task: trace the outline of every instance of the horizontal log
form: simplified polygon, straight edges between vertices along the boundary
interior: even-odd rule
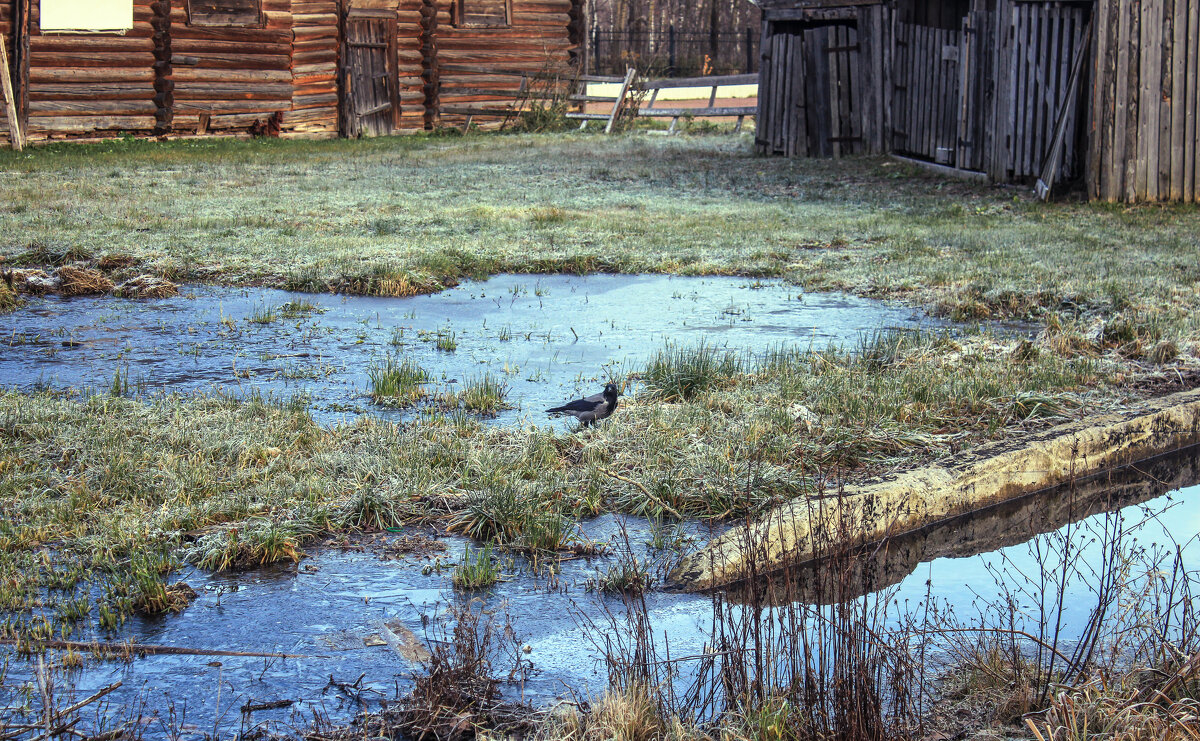
[[[185,57],[189,59],[176,61],[173,57],[173,63],[196,60],[188,66],[203,69],[256,70],[290,70],[290,57],[285,55],[213,54],[199,54],[177,55],[175,57]]]
[[[41,83],[30,88],[29,96],[31,101],[42,100],[142,100],[153,97],[155,91],[153,86],[138,82],[129,83],[111,83],[82,85],[76,84],[51,84]]]
[[[292,106],[290,98],[277,100],[247,101],[204,101],[180,100],[180,95],[177,91],[175,109],[177,114],[198,112],[205,113],[240,114],[257,113],[261,115],[268,115],[279,110],[289,110]]]
[[[714,76],[686,78],[677,78],[641,81],[635,84],[636,89],[647,90],[692,87],[703,87],[756,84],[759,78],[757,74]]]
[[[290,44],[292,40],[292,35],[291,31],[229,27],[222,28],[173,25],[171,30],[172,44],[185,39],[189,40],[208,39],[216,41],[238,41],[271,44]]]
[[[294,29],[294,38],[298,40],[310,40],[320,38],[337,38],[337,29],[325,26],[315,26],[311,27],[299,27]]]
[[[338,95],[336,91],[332,91],[323,94],[295,96],[293,99],[293,110],[306,109],[310,109],[320,107],[327,107],[336,110],[339,99]]]
[[[128,53],[108,52],[52,52],[43,50],[32,52],[30,56],[30,68],[81,68],[105,68],[152,67],[155,61],[153,54],[147,51],[132,51]]]
[[[298,65],[294,68],[293,73],[294,77],[311,77],[319,75],[331,75],[336,74],[336,63],[331,62],[327,63],[306,65]]]
[[[94,82],[100,83],[142,81],[149,83],[151,87],[155,77],[154,70],[148,65],[144,67],[115,69],[111,68],[31,68],[29,74],[31,89],[38,83],[44,82],[53,83],[77,83],[84,84]]]
[[[287,55],[292,53],[292,47],[290,43],[253,42],[243,41],[226,41],[210,39],[180,39],[172,38],[171,49],[175,54],[196,55],[206,53],[212,54],[255,55]]]
[[[155,116],[92,116],[48,117],[31,115],[29,121],[30,131],[54,133],[73,133],[84,134],[94,131],[149,131],[155,127]]]
[[[181,85],[188,82],[241,83],[290,82],[293,78],[292,70],[219,70],[191,67],[173,67],[171,72],[170,79]]]
[[[153,51],[154,43],[152,37],[122,37],[70,35],[64,36],[52,35],[30,36],[30,47],[33,52],[47,51],[70,52],[125,52],[129,50],[140,51]]]
[[[134,100],[124,100],[112,101],[104,100],[82,101],[55,100],[47,101],[31,101],[28,108],[30,116],[74,116],[85,115],[108,116],[124,116],[153,115],[159,107],[151,100],[140,101]]]

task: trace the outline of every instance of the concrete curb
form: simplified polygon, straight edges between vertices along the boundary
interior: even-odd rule
[[[838,531],[857,542],[871,542],[920,528],[931,523],[1019,497],[1107,469],[1166,453],[1200,441],[1200,388],[1147,402],[1134,413],[1094,417],[1055,427],[1038,434],[1017,449],[1005,449],[1006,442],[983,445],[970,459],[950,466],[936,465],[904,473],[890,480],[846,487],[838,496],[796,500],[774,510],[750,525],[734,528],[712,542],[706,549],[685,559],[670,575],[670,581],[687,590],[704,590],[728,585],[755,573],[763,574],[817,557],[817,547],[829,547],[827,533]]]

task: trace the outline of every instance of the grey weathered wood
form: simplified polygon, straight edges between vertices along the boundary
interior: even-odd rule
[[[1093,63],[1091,72],[1093,81],[1089,115],[1093,125],[1088,129],[1087,152],[1087,186],[1089,199],[1095,200],[1102,197],[1104,175],[1101,152],[1108,124],[1107,112],[1110,99],[1109,94],[1110,77],[1108,71],[1108,45],[1111,32],[1110,17],[1111,3],[1100,3],[1095,10],[1099,32],[1094,34],[1092,57]]]
[[[1170,168],[1167,186],[1171,200],[1178,201],[1183,200],[1185,114],[1186,110],[1186,84],[1188,16],[1187,18],[1188,0],[1175,0],[1173,20],[1172,59],[1172,80],[1170,104],[1170,131],[1169,154],[1165,157],[1170,164]]]
[[[832,141],[830,141],[833,112],[831,96],[831,82],[830,59],[826,51],[829,41],[829,32],[824,28],[817,31],[810,31],[806,36],[813,40],[811,53],[812,67],[812,77],[815,87],[813,99],[816,103],[813,107],[815,115],[810,118],[810,124],[815,123],[808,131],[809,139],[817,145],[819,156],[828,157],[833,155]]]
[[[1136,200],[1139,192],[1137,188],[1137,166],[1139,158],[1138,143],[1138,123],[1140,119],[1140,67],[1137,65],[1141,40],[1142,9],[1139,0],[1121,0],[1128,5],[1129,27],[1127,46],[1122,53],[1129,57],[1130,62],[1127,66],[1127,86],[1128,94],[1126,118],[1122,131],[1124,139],[1122,145],[1124,171],[1122,176],[1125,200],[1131,202]]]
[[[774,122],[768,113],[770,102],[769,94],[773,67],[769,51],[773,43],[771,35],[771,24],[764,20],[761,25],[759,54],[760,60],[760,67],[758,84],[759,92],[757,99],[758,108],[756,116],[755,145],[756,151],[761,154],[773,154],[769,138],[774,127]]]
[[[698,87],[705,87],[715,85],[724,86],[754,84],[759,81],[759,75],[755,74],[733,75],[680,78],[669,78],[650,80],[639,80],[634,87],[638,90],[655,90],[671,88]],[[622,77],[616,81],[622,81]]]
[[[1189,0],[1187,45],[1185,55],[1189,65],[1187,75],[1189,82],[1186,93],[1185,110],[1183,198],[1187,201],[1197,200],[1200,195],[1197,180],[1197,171],[1200,160],[1200,133],[1196,124],[1200,118],[1200,0]]]
[[[624,105],[630,89],[636,76],[636,68],[629,67],[623,81],[622,86],[614,103],[604,130],[606,134],[611,133],[615,125],[615,123]]]
[[[16,96],[9,72],[10,68],[5,38],[0,34],[0,85],[2,89],[6,115],[12,148],[18,151],[22,150],[24,146],[21,123],[18,114]]]
[[[1068,122],[1075,107],[1079,84],[1086,57],[1090,49],[1090,35],[1091,29],[1090,25],[1081,43],[1077,45],[1075,56],[1056,119],[1048,154],[1042,164],[1039,178],[1037,182],[1037,194],[1043,201],[1048,200],[1052,187],[1060,172],[1063,149],[1068,130]]]
[[[848,134],[844,113],[845,101],[843,94],[843,72],[842,67],[845,56],[844,48],[845,44],[844,25],[827,26],[826,54],[829,71],[829,89],[830,125],[828,134],[833,157],[843,156],[843,140]]]
[[[674,108],[642,108],[637,112],[638,117],[684,117],[688,116],[699,117],[724,117],[754,115],[757,110],[756,106],[712,106],[714,107],[691,108],[684,107]]]
[[[1142,2],[1140,10],[1140,62],[1139,66],[1140,82],[1137,93],[1139,110],[1137,126],[1134,199],[1143,199],[1157,197],[1158,116],[1159,112],[1158,102],[1154,94],[1156,85],[1160,78],[1161,40],[1161,5],[1157,2]]]

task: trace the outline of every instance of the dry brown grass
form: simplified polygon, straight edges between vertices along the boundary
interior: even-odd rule
[[[150,299],[165,298],[178,295],[179,291],[176,284],[164,278],[147,274],[141,274],[121,284],[114,289],[114,295],[130,299]]]
[[[81,268],[65,265],[55,270],[55,275],[59,281],[59,286],[57,292],[64,296],[74,296],[101,295],[109,293],[113,290],[114,284],[109,278],[99,271],[91,268]]]
[[[1196,699],[1194,686],[1182,692],[1163,692],[1162,673],[1137,672],[1126,675],[1113,682],[1106,682],[1097,677],[1082,685],[1063,690],[1053,696],[1050,706],[1036,717],[1026,717],[1025,724],[1039,741],[1083,741],[1087,739],[1102,738],[1117,741],[1141,741],[1146,738],[1164,741],[1193,741],[1200,737],[1200,699]],[[1145,678],[1152,675],[1159,677],[1159,681],[1146,684]]]

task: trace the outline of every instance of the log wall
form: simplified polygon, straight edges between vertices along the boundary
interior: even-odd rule
[[[174,112],[173,131],[177,133],[223,132],[248,128],[271,117],[291,110],[293,89],[292,54],[293,20],[290,0],[262,0],[263,28],[188,25],[186,1],[176,0],[172,3],[170,36],[172,49],[171,80],[174,84]]]
[[[503,28],[483,28],[455,27],[452,22],[450,2],[439,0],[437,23],[437,61],[441,67],[439,97],[441,122],[452,125],[461,123],[465,116],[453,112],[456,108],[485,106],[490,103],[511,104],[521,84],[521,79],[512,75],[492,75],[485,68],[490,67],[501,71],[550,72],[570,76],[569,59],[573,49],[567,33],[571,23],[572,0],[511,0],[511,26]],[[476,120],[489,118],[476,115]]]
[[[572,55],[578,58],[582,30],[581,0],[511,0],[507,27],[456,27],[452,21],[450,0],[262,0],[262,25],[189,25],[188,0],[134,0],[134,27],[126,33],[40,33],[40,0],[0,0],[0,33],[5,35],[15,61],[14,24],[19,3],[29,4],[28,67],[13,70],[31,140],[130,134],[163,136],[217,134],[258,131],[287,136],[332,136],[345,129],[344,86],[353,73],[345,68],[345,21],[355,14],[394,22],[396,37],[387,39],[387,91],[396,90],[395,129],[416,130],[441,125],[441,105],[511,104],[522,82],[512,71],[559,72],[568,77]],[[463,117],[450,115],[447,124],[457,124]],[[7,128],[0,115],[0,132]]]
[[[40,30],[40,2],[31,2],[27,127],[27,138],[32,141],[82,134],[129,132],[147,133],[154,132],[159,105],[155,100],[155,72],[154,10],[148,0],[134,0],[134,27],[123,35],[42,34]]]
[[[13,28],[12,21],[14,13],[13,6],[6,0],[0,0],[0,38],[3,38],[11,64],[13,53]],[[0,115],[0,147],[5,142],[9,142],[7,115]],[[0,106],[4,102],[0,100]],[[8,72],[12,74],[11,68]]]
[[[1200,63],[1200,0],[1103,0],[1097,9],[1097,35],[1091,101],[1089,196],[1106,201],[1200,201]]]
[[[284,117],[284,131],[294,135],[335,135],[338,131],[338,92],[337,73],[339,58],[338,0],[305,1],[293,0],[291,6],[293,23],[292,68],[292,108]]]

